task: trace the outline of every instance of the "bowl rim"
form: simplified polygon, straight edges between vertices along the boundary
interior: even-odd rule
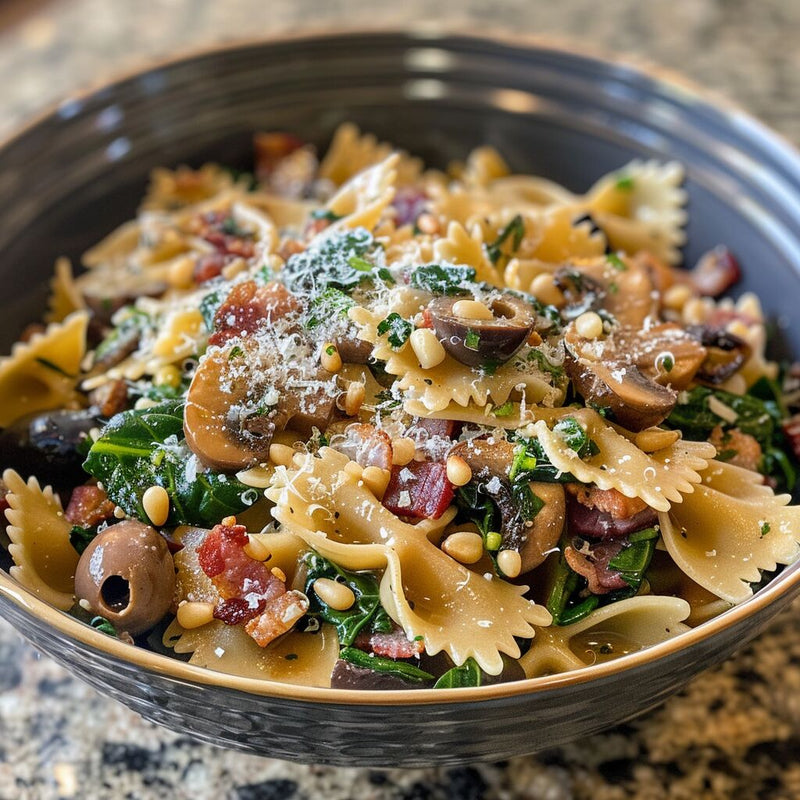
[[[784,567],[781,573],[748,599],[700,625],[663,642],[613,660],[558,674],[473,688],[375,691],[315,687],[256,678],[247,678],[195,665],[115,639],[54,608],[0,568],[0,598],[62,635],[95,651],[164,678],[187,682],[201,688],[216,688],[258,696],[332,705],[385,706],[423,706],[486,701],[501,701],[575,686],[629,672],[714,637],[762,611],[775,602],[800,590],[800,560]],[[399,27],[385,26],[307,26],[266,36],[242,37],[183,48],[166,57],[141,57],[134,65],[114,72],[110,78],[86,82],[85,86],[49,104],[0,138],[0,153],[70,104],[79,103],[145,74],[217,54],[304,41],[339,40],[350,36],[403,37],[421,47],[433,47],[453,38],[510,48],[546,51],[586,61],[596,61],[634,76],[642,76],[663,87],[692,97],[705,107],[746,126],[765,145],[800,172],[800,152],[787,137],[769,127],[719,91],[703,87],[679,72],[633,54],[612,55],[593,45],[560,36],[516,33],[495,26],[476,34],[465,25],[424,25]]]

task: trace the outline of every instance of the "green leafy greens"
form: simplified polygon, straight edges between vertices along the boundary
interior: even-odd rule
[[[152,485],[164,486],[170,497],[170,513],[166,525],[188,524],[211,527],[226,516],[238,514],[255,500],[255,492],[232,477],[224,474],[198,471],[194,474],[187,474],[187,467],[196,463],[183,440],[183,402],[171,400],[147,409],[126,411],[113,417],[89,450],[84,469],[102,482],[110,499],[128,514],[143,520],[149,519],[142,504],[143,493]]]
[[[500,258],[504,253],[502,247],[505,242],[510,238],[510,253],[513,254],[518,250],[524,236],[525,230],[524,221],[520,215],[516,215],[499,233],[495,241],[487,245],[487,254],[492,263],[496,264]]]
[[[340,657],[356,666],[391,675],[413,682],[420,683],[430,681],[434,679],[433,675],[411,664],[371,654],[353,647],[344,647],[340,653]]]
[[[472,658],[468,658],[461,666],[457,666],[452,668],[443,674],[436,682],[433,688],[437,689],[442,688],[451,688],[480,687],[482,680],[482,673],[477,663]]]
[[[410,282],[412,287],[430,292],[437,295],[453,295],[466,294],[469,290],[464,285],[475,281],[476,273],[475,269],[467,266],[430,264],[417,267],[411,275]]]

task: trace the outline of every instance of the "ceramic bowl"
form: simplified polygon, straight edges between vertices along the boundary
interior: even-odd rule
[[[336,126],[346,119],[441,166],[484,142],[498,147],[516,171],[541,173],[577,191],[634,157],[676,159],[686,165],[690,215],[686,263],[722,241],[735,252],[746,270],[740,290],[757,290],[774,320],[793,320],[800,288],[800,157],[777,137],[740,111],[707,99],[681,81],[534,42],[465,36],[386,32],[339,34],[264,42],[211,51],[155,67],[61,104],[0,148],[0,271],[8,288],[0,299],[0,346],[5,353],[25,322],[41,317],[53,260],[63,254],[74,258],[113,227],[133,215],[151,167],[212,160],[246,167],[254,130],[288,129],[324,146]],[[297,687],[224,675],[123,644],[46,606],[0,570],[0,610],[26,639],[92,685],[160,724],[215,744],[286,759],[339,765],[416,766],[502,759],[531,752],[598,731],[655,707],[699,672],[719,662],[756,635],[800,590],[800,564],[795,564],[738,607],[676,639],[615,661],[562,675],[474,689],[374,693]],[[781,329],[782,346],[800,343],[800,325]]]

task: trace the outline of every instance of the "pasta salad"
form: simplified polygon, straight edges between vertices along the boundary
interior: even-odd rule
[[[156,170],[138,214],[85,254],[79,276],[64,258],[57,263],[45,323],[30,326],[0,365],[0,500],[12,577],[49,604],[124,641],[219,671],[293,684],[358,689],[411,689],[477,686],[581,669],[668,640],[744,601],[779,568],[800,555],[800,511],[790,503],[800,445],[800,371],[767,359],[765,319],[757,296],[723,297],[739,278],[739,265],[723,245],[707,253],[691,271],[681,266],[686,200],[679,164],[633,161],[578,194],[541,177],[514,174],[497,151],[484,146],[440,172],[345,123],[323,157],[291,133],[256,134],[254,173],[243,174],[215,165]]]

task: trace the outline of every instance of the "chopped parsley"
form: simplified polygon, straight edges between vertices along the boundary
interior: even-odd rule
[[[475,351],[479,350],[480,340],[480,333],[468,328],[464,341],[465,348]]]
[[[388,333],[388,343],[395,349],[400,349],[408,340],[414,328],[411,322],[405,319],[395,312],[392,312],[384,319],[379,322],[377,326],[377,333],[382,336]]]
[[[495,265],[503,254],[502,245],[510,238],[510,254],[515,253],[519,248],[525,233],[525,228],[523,218],[518,214],[500,231],[497,238],[486,247],[487,254],[492,263]]]
[[[617,179],[615,183],[615,188],[619,190],[626,191],[631,191],[634,187],[634,179],[629,175],[624,174],[620,174]]]
[[[761,538],[765,537],[770,532],[771,528],[770,523],[765,521],[761,525],[760,530],[760,534]]]
[[[468,293],[468,289],[463,284],[474,282],[476,275],[475,269],[468,266],[429,264],[418,267],[411,275],[410,282],[412,287],[430,292],[437,295],[455,295]]]
[[[606,254],[606,259],[609,264],[616,270],[622,272],[627,271],[628,268],[622,260],[617,254],[613,252]]]
[[[511,415],[513,411],[513,402],[510,400],[503,404],[493,409],[492,414],[496,417],[506,417]]]

